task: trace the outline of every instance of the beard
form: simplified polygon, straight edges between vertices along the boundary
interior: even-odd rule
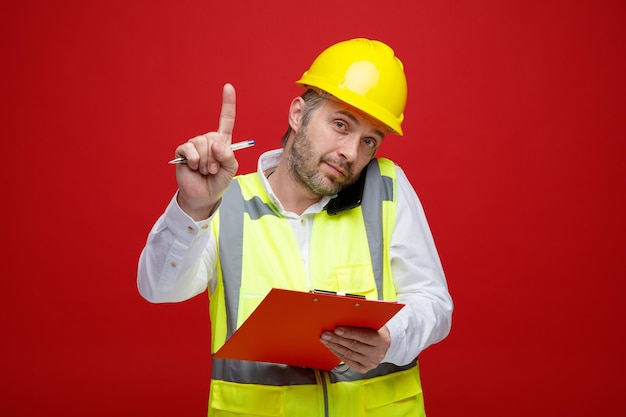
[[[307,134],[307,130],[304,125],[295,135],[293,143],[287,158],[289,171],[290,175],[313,193],[322,196],[331,196],[335,195],[345,187],[355,182],[357,178],[352,171],[352,164],[342,159],[332,157],[328,154],[318,157],[314,152],[313,142]],[[319,169],[320,163],[326,163],[336,167],[340,167],[346,176],[324,175]]]

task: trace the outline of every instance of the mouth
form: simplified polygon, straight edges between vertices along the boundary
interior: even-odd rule
[[[339,177],[348,178],[348,174],[347,170],[340,166],[331,163],[327,161],[323,161],[327,166],[331,172],[332,176]]]

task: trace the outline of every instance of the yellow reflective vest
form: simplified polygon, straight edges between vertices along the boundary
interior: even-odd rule
[[[216,352],[251,313],[273,287],[305,291],[316,289],[363,295],[370,299],[396,300],[396,294],[393,283],[389,258],[389,246],[395,220],[396,171],[394,163],[388,159],[376,158],[364,169],[365,183],[361,202],[336,210],[326,210],[314,215],[311,233],[309,265],[305,267],[291,224],[275,209],[257,173],[237,176],[223,198],[221,206],[212,223],[218,246],[218,279],[210,300],[210,310],[212,326],[212,351]],[[269,363],[218,359],[213,358],[208,415],[217,417],[268,416],[307,417],[355,417],[424,416],[423,400],[417,360],[405,366],[384,363],[364,375],[343,366],[327,371]]]

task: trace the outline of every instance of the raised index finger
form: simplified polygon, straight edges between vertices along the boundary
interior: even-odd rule
[[[234,87],[229,83],[224,85],[222,97],[222,103],[218,128],[218,133],[226,137],[228,143],[231,143],[235,120],[236,110],[236,95]]]

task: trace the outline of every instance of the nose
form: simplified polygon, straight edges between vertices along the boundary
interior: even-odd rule
[[[359,148],[361,140],[359,135],[355,134],[351,134],[342,138],[340,141],[339,154],[344,157],[346,161],[351,162],[355,161],[358,155]]]

